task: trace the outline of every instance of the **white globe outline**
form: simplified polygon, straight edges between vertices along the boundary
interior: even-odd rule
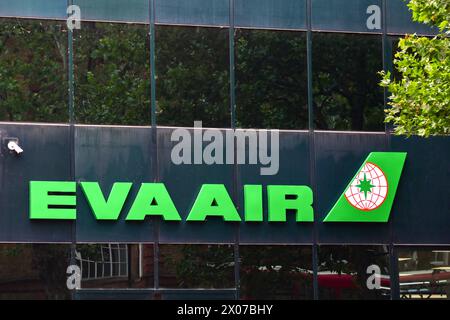
[[[373,162],[366,162],[361,170],[357,174],[345,192],[344,196],[351,206],[361,211],[371,211],[380,207],[386,199],[389,191],[387,177],[381,168]],[[356,185],[360,183],[359,181],[364,179],[364,174],[369,174],[368,179],[369,177],[372,185],[374,180],[377,183],[374,186],[363,200],[361,196],[362,192],[358,191]],[[371,192],[375,187],[378,192]],[[375,172],[375,177],[371,174]],[[360,199],[356,198],[357,195]]]

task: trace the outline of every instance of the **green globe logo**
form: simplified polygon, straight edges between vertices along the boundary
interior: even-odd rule
[[[380,168],[375,163],[367,162],[354,179],[348,188],[345,193],[345,197],[352,206],[360,210],[369,211],[376,209],[385,201],[388,191],[388,185],[386,176]]]
[[[371,152],[357,171],[345,188],[343,192],[325,218],[323,222],[378,222],[385,223],[388,221],[403,167],[407,156],[407,152]]]

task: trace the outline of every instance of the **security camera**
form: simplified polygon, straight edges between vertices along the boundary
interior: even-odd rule
[[[12,140],[8,142],[7,146],[10,151],[13,151],[17,153],[15,154],[20,154],[24,151],[23,150],[18,144],[16,141],[12,141]]]

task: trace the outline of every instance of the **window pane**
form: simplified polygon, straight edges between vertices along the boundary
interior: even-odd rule
[[[240,266],[241,288],[241,298],[245,300],[252,299],[312,299],[313,292],[312,289],[312,252],[310,247],[302,246],[241,246],[240,251],[241,264]]]
[[[450,295],[450,248],[437,248],[415,247],[413,248],[399,248],[398,251],[399,276],[400,280],[400,295],[401,299],[449,299]]]
[[[67,52],[67,33],[66,26],[64,22],[12,19],[0,19],[0,121],[26,121],[49,122],[68,122]]]
[[[77,263],[82,266],[82,272],[83,276],[81,282],[81,288],[153,288],[153,245],[139,245],[135,244],[129,245],[121,244],[119,250],[119,246],[115,244],[79,244],[77,247]],[[89,271],[84,269],[89,267]]]
[[[320,246],[319,251],[319,270],[318,275],[319,295],[319,299],[390,299],[389,255],[386,247],[382,246],[343,246]]]
[[[235,287],[234,276],[234,248],[230,245],[160,245],[160,286],[163,288],[200,288],[210,289],[215,288],[231,288]]]
[[[34,244],[0,244],[0,299],[70,299],[70,293],[66,285],[67,278],[66,270],[70,263],[70,246],[66,245]]]
[[[238,127],[255,128],[308,129],[307,95],[306,42],[306,34],[301,32],[252,30],[238,30],[236,38],[237,118]]]
[[[144,125],[150,125],[150,70],[149,37],[148,26],[142,25],[83,22],[80,30],[74,30],[75,74],[75,112],[78,123],[89,124]]]
[[[193,27],[156,26],[156,32],[157,113],[157,125],[176,126],[193,126],[195,120],[202,121],[204,127],[230,127],[229,98],[229,68],[228,29]]]
[[[315,125],[317,129],[330,130],[377,131],[384,131],[384,107],[383,90],[379,85],[380,77],[377,73],[383,69],[382,60],[382,47],[381,36],[340,34],[313,33],[313,85]]]

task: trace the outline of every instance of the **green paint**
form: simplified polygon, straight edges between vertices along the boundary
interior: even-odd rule
[[[49,195],[50,192],[54,193],[57,192],[76,193],[76,182],[41,181],[30,181],[30,219],[47,219],[70,220],[76,220],[76,208],[49,208],[49,206],[76,206],[76,195],[59,195],[57,194]]]
[[[130,190],[131,190],[132,184],[123,182],[114,183],[107,201],[105,198],[98,182],[81,182],[80,184],[88,202],[97,220],[117,220],[121,212]]]
[[[294,186],[271,185],[267,187],[268,195],[268,208],[269,222],[286,222],[286,210],[296,210],[296,222],[313,222],[314,218],[314,213],[312,205],[313,203],[313,191],[307,186]]]
[[[201,188],[192,208],[186,220],[189,221],[205,221],[208,216],[222,216],[224,221],[242,221],[224,185],[222,184],[204,184]]]
[[[146,216],[162,216],[165,221],[180,221],[181,218],[165,186],[163,183],[142,183],[140,189],[132,206],[125,220],[144,220]]]
[[[324,220],[324,222],[379,222],[384,223],[388,221],[403,167],[407,154],[402,152],[371,152],[367,158],[350,181],[344,191],[341,195]],[[387,182],[386,194],[382,203],[372,208],[356,208],[346,196],[346,193],[357,178],[365,169],[368,162],[371,166],[375,165],[383,174]],[[359,184],[354,186],[360,189],[361,194],[364,194],[364,200],[370,198],[368,192],[377,192],[374,190],[377,179],[367,180],[364,172],[364,178],[359,180]],[[378,199],[376,196],[374,199]]]
[[[356,186],[361,190],[359,191],[364,193],[364,198],[367,199],[367,193],[370,192],[371,192],[372,188],[376,187],[370,183],[372,181],[366,179],[366,175],[364,172],[364,178],[363,180],[359,180],[360,182],[361,183]]]
[[[263,222],[263,200],[262,185],[244,185],[244,202],[245,222]]]

